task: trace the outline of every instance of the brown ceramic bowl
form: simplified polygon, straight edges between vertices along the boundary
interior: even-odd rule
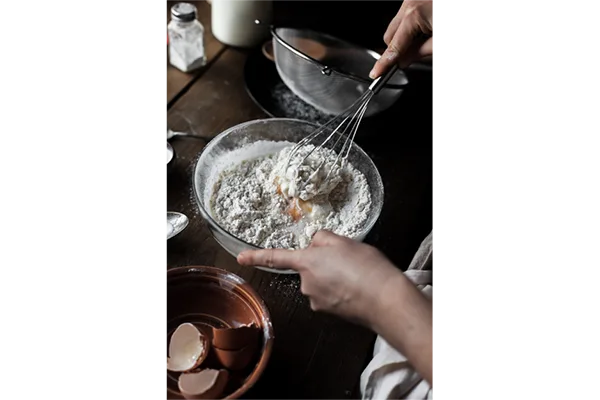
[[[249,284],[238,276],[225,270],[213,267],[201,266],[191,266],[171,269],[167,273],[167,340],[179,325],[186,322],[194,324],[197,328],[210,335],[212,328],[231,328],[253,323],[260,328],[262,332],[256,353],[246,368],[238,371],[230,371],[230,378],[222,398],[237,399],[253,386],[265,369],[272,350],[274,336],[269,312],[264,302]],[[183,397],[178,388],[178,374],[167,370],[167,399],[182,399]],[[212,351],[200,368],[221,368]]]

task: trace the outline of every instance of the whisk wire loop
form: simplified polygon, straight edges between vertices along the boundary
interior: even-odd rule
[[[323,148],[339,131],[338,137],[331,148],[334,152],[341,139],[345,138],[341,150],[339,151],[332,166],[327,173],[323,182],[325,182],[330,178],[331,174],[334,169],[342,168],[347,160],[360,124],[364,115],[373,96],[377,94],[397,70],[397,66],[395,66],[383,76],[375,80],[363,94],[349,107],[345,111],[333,118],[296,144],[289,153],[285,166],[284,174],[288,171],[289,165],[293,157],[298,151],[302,147],[310,143],[317,137],[333,126],[335,126],[327,136],[320,144],[315,146],[304,156],[299,165],[302,165],[315,150]],[[299,188],[298,192],[304,190],[307,184],[312,181],[326,162],[327,158],[324,158],[306,180],[303,180]],[[297,177],[300,171],[295,170]]]
[[[335,160],[324,179],[324,183],[330,178],[331,174],[335,169],[342,168],[349,154],[350,149],[355,136],[363,116],[373,95],[372,91],[367,91],[357,100],[356,104],[360,104],[357,109],[354,107],[348,110],[350,113],[344,119],[328,136],[320,145],[314,147],[302,160],[301,164],[317,149],[322,148],[325,144],[329,142],[336,133],[341,132],[332,147],[334,151],[342,138],[346,138]],[[306,180],[303,180],[299,188],[300,193],[304,189],[309,182],[311,182],[325,164],[328,158],[324,158]],[[348,121],[348,124],[344,124]]]
[[[342,128],[344,124],[351,116],[357,105],[364,101],[367,96],[373,92],[366,91],[349,107],[343,112],[330,120],[318,128],[312,133],[300,141],[293,147],[288,156],[285,169],[287,171],[290,161],[300,148],[310,143],[314,139],[325,132],[330,126],[335,125],[335,127],[325,140],[319,146],[315,146],[304,158],[302,162],[318,147],[320,148],[325,144]]]

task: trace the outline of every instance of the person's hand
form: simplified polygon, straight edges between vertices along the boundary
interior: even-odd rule
[[[252,266],[264,266],[272,268],[290,268],[299,272],[301,280],[301,292],[309,297],[312,310],[332,313],[362,324],[371,327],[380,302],[379,296],[386,283],[391,282],[393,277],[403,277],[401,272],[389,262],[387,258],[374,247],[325,231],[319,231],[314,236],[310,247],[300,250],[269,249],[243,252],[236,258],[241,265]]]
[[[433,53],[433,32],[432,1],[418,0],[405,0],[402,4],[399,11],[389,25],[384,35],[384,42],[388,47],[381,57],[375,64],[369,76],[374,79],[384,74],[392,65],[397,64],[402,68],[407,66],[416,61]]]
[[[312,310],[329,312],[366,326],[380,335],[397,350],[404,354],[419,373],[431,384],[432,380],[432,323],[431,302],[381,253],[373,247],[326,231],[319,231],[314,236],[311,245],[307,249],[297,250],[268,249],[243,252],[237,258],[239,264],[247,266],[264,266],[272,268],[291,268],[299,272],[301,280],[301,292],[309,297]]]

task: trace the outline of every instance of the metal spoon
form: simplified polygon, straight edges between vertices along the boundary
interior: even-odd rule
[[[180,132],[172,131],[171,129],[167,129],[167,140],[168,140],[176,136],[181,136],[190,137],[194,138],[203,139],[201,136],[194,134],[184,132]]]
[[[180,124],[183,120],[183,123],[186,127],[181,131],[174,131],[168,127],[167,132],[167,141],[174,137],[178,136],[182,136],[195,138],[204,139],[196,130],[193,125],[189,118],[183,113],[178,111],[174,111],[170,114],[178,117]]]
[[[167,211],[167,240],[173,237],[178,234],[186,228],[189,222],[189,220],[187,216],[183,214],[176,212],[171,212]]]
[[[167,165],[173,160],[174,156],[174,150],[170,143],[167,140]]]

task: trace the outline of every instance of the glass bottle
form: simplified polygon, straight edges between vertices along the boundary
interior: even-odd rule
[[[172,66],[184,72],[190,72],[203,66],[206,64],[206,57],[204,43],[204,28],[201,23],[197,20],[197,10],[195,6],[189,3],[177,3],[171,9],[171,20],[168,25],[169,53],[169,61]]]

